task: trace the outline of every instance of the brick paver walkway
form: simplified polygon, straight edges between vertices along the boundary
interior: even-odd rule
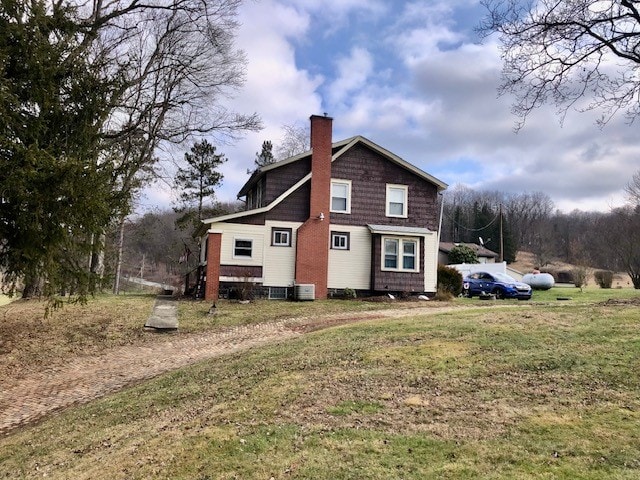
[[[65,366],[47,370],[23,379],[14,386],[0,392],[0,435],[21,425],[33,422],[55,411],[72,405],[85,403],[126,386],[151,378],[165,372],[183,367],[202,360],[301,335],[283,323],[266,323],[232,329],[225,332],[181,337],[176,335],[175,340],[150,345],[121,347],[95,357],[75,359]]]
[[[120,347],[98,356],[78,358],[63,366],[52,368],[23,378],[14,385],[0,391],[0,436],[16,428],[36,421],[51,413],[69,406],[81,404],[166,372],[173,370],[207,359],[296,337],[308,331],[357,320],[431,313],[441,313],[451,309],[445,308],[425,308],[427,309],[390,310],[348,315],[335,315],[312,319],[287,320],[279,322],[256,324],[234,328],[221,332],[193,335],[175,335],[175,339],[150,345]]]

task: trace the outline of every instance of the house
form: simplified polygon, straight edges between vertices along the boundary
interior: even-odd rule
[[[246,211],[204,220],[200,231],[202,238],[201,260],[205,277],[204,297],[210,300],[217,299],[221,290],[248,284],[259,287],[272,298],[285,298],[302,285],[310,298],[322,298],[348,288],[364,294],[387,292],[435,293],[438,249],[438,193],[447,188],[446,184],[362,136],[356,136],[332,144],[332,121],[330,117],[313,115],[311,119],[311,151],[256,169],[237,196],[246,200]]]
[[[476,254],[478,259],[478,263],[484,264],[487,263],[495,263],[499,257],[499,254],[490,250],[483,246],[472,243],[463,243],[441,242],[439,249],[439,263],[445,265],[452,263],[449,259],[449,253],[456,245],[463,245],[473,250]]]

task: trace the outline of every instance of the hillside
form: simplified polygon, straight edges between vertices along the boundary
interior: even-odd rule
[[[529,273],[537,267],[534,253],[523,251],[519,251],[515,262],[509,264],[510,267],[523,273]],[[613,288],[632,288],[633,285],[629,276],[623,272],[618,272],[614,274]],[[554,261],[544,267],[542,271],[570,271],[577,267],[576,265],[558,261]],[[593,274],[598,269],[594,268],[588,267],[589,274],[587,280],[587,285],[592,286],[596,285]]]

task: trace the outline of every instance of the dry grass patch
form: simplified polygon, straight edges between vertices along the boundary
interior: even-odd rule
[[[77,356],[98,354],[119,346],[141,343],[153,339],[141,329],[152,310],[155,296],[101,296],[91,300],[86,304],[69,304],[45,317],[44,314],[47,304],[41,301],[33,300],[25,301],[19,300],[0,308],[0,376],[5,379],[16,378],[64,363]]]
[[[407,479],[444,478],[475,479],[549,478],[566,479],[638,478],[640,467],[640,382],[638,375],[640,352],[640,309],[636,306],[537,306],[524,309],[519,306],[503,309],[486,308],[435,315],[371,321],[310,333],[291,341],[203,363],[157,379],[0,440],[0,477],[36,478],[46,471],[48,478],[185,478],[206,479],[256,478]]]
[[[155,300],[155,295],[133,295],[103,295],[90,299],[87,304],[67,304],[45,316],[47,302],[34,300],[24,301],[20,300],[0,307],[0,376],[4,379],[6,387],[14,379],[22,378],[26,375],[65,364],[78,357],[98,355],[126,345],[143,345],[152,342],[164,342],[180,336],[225,330],[236,326],[295,319],[295,328],[302,330],[319,328],[364,318],[371,315],[370,311],[403,308],[414,308],[414,303],[391,305],[374,304],[358,301],[335,301],[295,302],[259,301],[247,305],[226,301],[218,301],[219,313],[213,316],[208,314],[210,303],[186,300],[178,301],[179,330],[171,335],[157,335],[143,330],[143,326],[151,314]]]

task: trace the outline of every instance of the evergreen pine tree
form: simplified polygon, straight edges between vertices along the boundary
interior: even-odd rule
[[[100,127],[109,109],[106,83],[99,79],[86,55],[78,54],[78,38],[84,27],[75,22],[75,7],[58,3],[53,14],[45,2],[20,2],[9,0],[0,7],[0,130],[0,239],[0,268],[12,294],[19,281],[23,284],[23,298],[39,294],[47,295],[72,290],[82,298],[96,288],[95,280],[86,268],[86,259],[92,252],[98,238],[110,219],[114,201],[109,185],[112,172],[109,165],[100,162]]]
[[[175,211],[187,213],[180,219],[180,223],[184,223],[191,218],[196,226],[203,218],[203,213],[207,200],[213,201],[215,197],[215,190],[221,184],[223,176],[217,169],[227,160],[223,154],[216,154],[216,147],[212,145],[206,139],[198,143],[195,143],[190,150],[191,154],[186,152],[184,158],[187,165],[183,168],[179,168],[174,179],[175,188],[180,191],[179,198],[181,205]]]
[[[256,158],[254,162],[257,168],[274,163],[275,159],[272,152],[273,146],[271,141],[265,140],[262,145],[262,150],[256,153]]]

